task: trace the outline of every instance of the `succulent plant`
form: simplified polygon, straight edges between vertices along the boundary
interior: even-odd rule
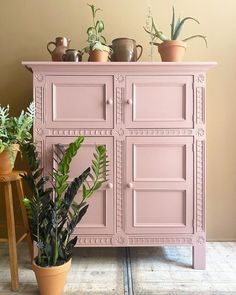
[[[21,145],[26,143],[30,141],[32,137],[31,132],[33,121],[35,114],[35,106],[33,102],[28,106],[26,111],[22,110],[22,111],[19,117],[10,117],[9,113],[10,109],[9,105],[5,107],[0,105],[0,152],[1,154],[4,150],[8,150],[10,157],[10,162],[13,169],[14,165],[14,160],[13,149],[12,145],[17,144]]]
[[[201,23],[195,18],[191,17],[186,17],[182,19],[179,17],[176,22],[176,20],[174,7],[172,7],[172,16],[171,29],[171,33],[170,38],[169,38],[163,34],[163,32],[159,30],[156,26],[152,16],[151,27],[150,31],[148,29],[144,27],[145,31],[152,36],[153,40],[158,39],[159,39],[164,42],[165,41],[177,40],[178,39],[181,32],[186,21],[191,20],[199,24]],[[205,41],[206,47],[207,45],[207,41],[206,36],[199,34],[195,35],[193,35],[188,37],[184,39],[181,40],[184,41],[184,42],[195,38],[201,38]],[[154,43],[152,44],[159,45],[159,43],[152,42]]]

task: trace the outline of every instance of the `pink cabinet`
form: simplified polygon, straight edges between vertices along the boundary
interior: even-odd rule
[[[105,144],[110,162],[110,178],[90,200],[88,213],[78,227],[79,240],[77,246],[151,246],[174,245],[188,245],[193,247],[193,267],[202,270],[205,266],[205,245],[206,241],[205,228],[205,93],[206,71],[216,63],[111,63],[24,62],[33,72],[34,99],[36,104],[36,116],[34,126],[34,135],[45,173],[51,172],[56,163],[52,160],[57,143],[66,145],[78,136],[85,135],[85,141],[71,167],[71,178],[77,175],[90,164],[95,145]]]

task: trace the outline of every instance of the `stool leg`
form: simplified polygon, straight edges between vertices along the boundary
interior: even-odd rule
[[[33,260],[33,245],[30,233],[28,219],[26,210],[23,203],[24,194],[23,190],[22,181],[17,179],[16,184],[18,195],[19,200],[20,204],[21,212],[23,220],[23,224],[26,232],[27,234],[27,239],[30,253],[31,257],[31,260]]]
[[[4,184],[5,200],[6,207],[7,227],[8,234],[9,254],[10,265],[11,277],[11,286],[13,291],[16,291],[19,287],[18,267],[17,263],[17,259],[16,238],[15,226],[14,213],[13,204],[12,193],[11,184],[12,183],[8,182]]]

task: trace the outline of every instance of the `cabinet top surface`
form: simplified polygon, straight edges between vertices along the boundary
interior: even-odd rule
[[[92,69],[99,71],[99,70],[114,71],[131,71],[140,69],[141,71],[145,70],[166,71],[173,71],[171,70],[180,71],[185,71],[189,72],[198,71],[206,72],[210,68],[215,66],[218,64],[215,62],[60,62],[38,61],[23,61],[22,64],[34,71],[44,71],[48,72],[53,71],[65,71],[69,70],[73,71],[88,70],[88,71]]]

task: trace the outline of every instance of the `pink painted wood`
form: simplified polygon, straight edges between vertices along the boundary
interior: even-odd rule
[[[111,172],[108,182],[91,198],[88,214],[75,232],[80,235],[78,246],[150,246],[173,245],[189,245],[193,247],[193,267],[197,269],[205,268],[205,100],[206,71],[217,63],[212,62],[176,63],[112,63],[24,62],[22,63],[33,70],[34,98],[37,110],[34,126],[34,137],[38,144],[38,150],[45,173],[51,171],[53,166],[53,152],[57,143],[68,144],[77,136],[82,135],[86,137],[84,145],[71,167],[71,177],[78,175],[90,162],[95,144],[106,144]]]

